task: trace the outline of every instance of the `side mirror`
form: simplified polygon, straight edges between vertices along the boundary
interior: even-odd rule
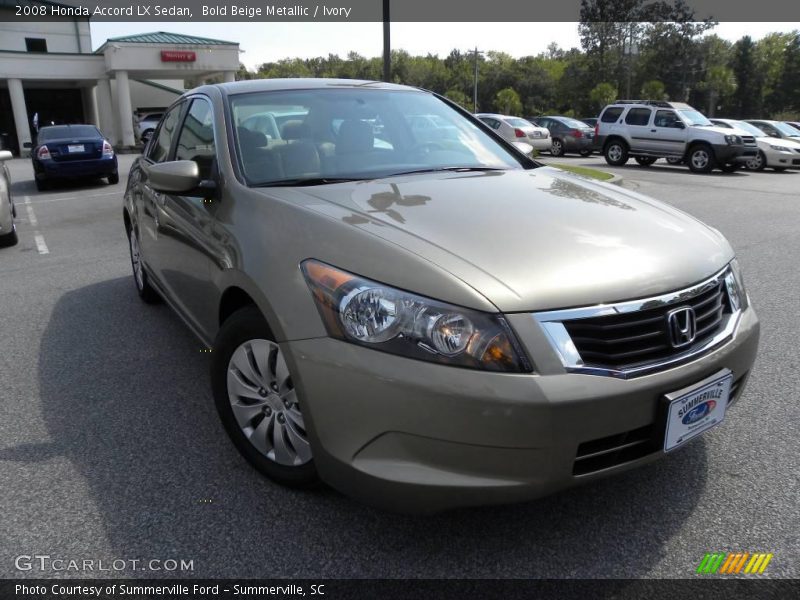
[[[145,165],[143,169],[146,173],[152,187],[157,191],[165,193],[175,193],[184,194],[197,190],[201,182],[198,165],[195,161],[183,160]]]
[[[24,142],[23,144],[23,148],[25,149],[29,149],[32,148],[32,143],[30,142]]]
[[[676,128],[681,129],[685,129],[686,127],[686,126],[683,122],[679,121],[676,121],[673,126]]]
[[[6,150],[0,150],[0,162],[7,161],[5,160],[10,160],[14,157],[13,156],[11,152]]]

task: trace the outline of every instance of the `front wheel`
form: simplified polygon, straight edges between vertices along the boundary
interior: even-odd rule
[[[636,162],[641,166],[645,166],[646,167],[651,165],[655,163],[657,159],[653,157],[635,157]]]
[[[617,140],[613,140],[606,145],[604,153],[605,159],[608,164],[614,166],[620,166],[625,164],[628,160],[628,150],[627,146],[624,142]]]
[[[690,170],[696,173],[708,173],[712,171],[716,165],[715,157],[712,149],[707,144],[699,144],[692,147],[689,152],[688,163]]]
[[[114,185],[119,183],[119,175],[118,171],[116,171],[107,177],[109,185]]]
[[[129,245],[130,257],[135,285],[139,296],[146,303],[151,304],[159,302],[161,298],[157,291],[151,285],[147,274],[144,269],[138,237],[137,230],[133,227],[129,233]]]
[[[578,153],[583,157],[587,157],[591,155],[592,154],[592,150],[582,150]]]
[[[217,337],[212,357],[211,376],[215,404],[226,431],[238,450],[258,471],[279,483],[294,487],[308,487],[319,481],[303,415],[291,373],[280,346],[274,340],[268,325],[258,309],[251,305],[236,312],[224,322]]]
[[[683,158],[669,157],[666,159],[668,164],[673,165],[679,165],[683,163],[684,162]]]
[[[12,223],[12,230],[8,233],[0,236],[0,247],[8,247],[16,245],[18,242],[18,235]]]
[[[553,139],[551,143],[551,156],[558,157],[563,156],[565,152],[563,142],[559,139]]]
[[[766,157],[763,151],[759,150],[756,156],[745,163],[746,168],[749,170],[759,171],[763,170],[766,166]]]

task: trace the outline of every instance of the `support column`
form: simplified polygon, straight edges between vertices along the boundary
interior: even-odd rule
[[[111,88],[109,79],[106,78],[98,80],[97,87],[97,107],[99,122],[99,127],[104,136],[114,145],[118,145],[120,141],[119,135],[116,130],[112,101]]]
[[[24,148],[24,143],[31,143],[31,132],[28,120],[27,110],[22,83],[20,79],[8,79],[7,82],[15,125],[19,149],[20,156],[28,156],[30,151]]]
[[[235,78],[236,72],[232,71],[225,71],[223,75],[225,84],[226,83],[233,82],[235,82]]]
[[[97,114],[95,98],[95,86],[81,88],[82,104],[85,122],[90,123],[98,127],[99,127],[98,115]]]
[[[132,116],[132,112],[129,80],[127,71],[116,71],[117,91],[118,124],[120,136],[120,141],[121,145],[131,147],[135,144]]]

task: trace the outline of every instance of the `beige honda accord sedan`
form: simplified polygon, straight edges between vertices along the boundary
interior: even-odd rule
[[[435,93],[371,81],[294,79],[251,81],[201,87],[186,93],[165,113],[145,151],[130,171],[123,212],[136,288],[144,302],[167,301],[211,352],[211,389],[222,423],[237,449],[258,470],[279,483],[305,487],[321,481],[365,502],[401,512],[431,512],[460,506],[523,501],[645,464],[678,449],[735,414],[731,407],[741,396],[757,352],[759,325],[731,247],[720,232],[667,205],[625,189],[567,174],[534,162],[471,115]],[[420,140],[411,125],[422,116],[442,127],[441,137],[428,130]]]

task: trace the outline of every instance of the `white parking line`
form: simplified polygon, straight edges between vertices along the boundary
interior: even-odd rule
[[[39,254],[48,254],[49,250],[42,235],[35,231],[34,238]]]
[[[49,250],[42,234],[38,230],[38,221],[35,215],[31,202],[30,197],[26,195],[24,198],[24,203],[29,218],[29,222],[34,229],[34,240],[39,254],[48,254]]]
[[[81,199],[90,198],[97,198],[111,196],[118,196],[121,194],[118,192],[107,192],[105,193],[84,195],[78,196],[57,197],[53,198],[47,198],[40,200],[35,200],[30,203],[32,204],[37,204],[48,203]]]

